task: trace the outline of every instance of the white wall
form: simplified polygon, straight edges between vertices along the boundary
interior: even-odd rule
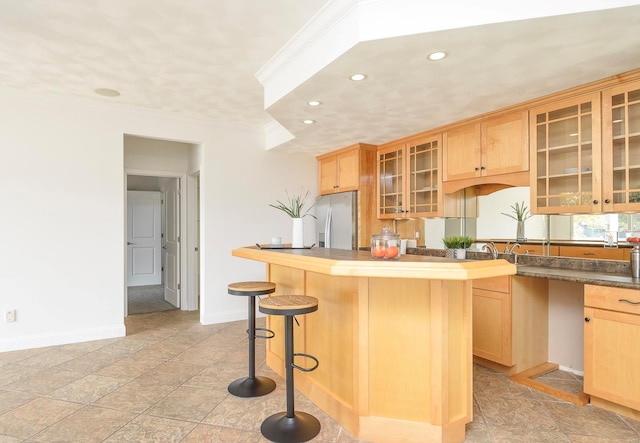
[[[236,247],[270,239],[275,234],[290,238],[290,221],[267,204],[283,197],[285,187],[291,191],[304,187],[317,195],[317,168],[315,158],[304,154],[287,155],[276,151],[265,152],[262,128],[224,126],[106,104],[49,96],[40,96],[13,90],[0,90],[0,146],[4,158],[0,165],[0,206],[3,212],[0,222],[3,252],[0,256],[0,313],[11,308],[17,310],[17,321],[13,323],[0,322],[0,351],[20,349],[124,335],[124,209],[125,205],[123,140],[125,134],[179,141],[203,145],[191,156],[201,161],[201,318],[204,322],[225,321],[246,316],[246,301],[226,295],[226,285],[231,281],[264,278],[264,265],[231,257],[231,250]],[[313,239],[314,231],[312,222],[306,235]]]
[[[584,285],[579,283],[549,280],[549,362],[560,364],[562,369],[580,373],[584,372],[584,298],[583,291]]]

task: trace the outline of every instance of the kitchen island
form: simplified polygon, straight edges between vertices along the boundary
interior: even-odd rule
[[[472,346],[471,280],[516,274],[516,266],[504,260],[460,260],[423,256],[401,256],[399,260],[373,260],[368,252],[327,249],[260,249],[253,246],[233,250],[233,256],[266,262],[266,279],[277,284],[276,294],[303,294],[319,298],[319,311],[299,318],[300,328],[295,328],[296,351],[314,355],[321,362],[316,371],[308,373],[296,372],[295,387],[359,439],[375,442],[462,442],[465,437],[465,424],[472,420]],[[267,364],[280,375],[284,374],[283,320],[278,317],[268,317],[268,327],[276,332],[276,338],[267,341]]]

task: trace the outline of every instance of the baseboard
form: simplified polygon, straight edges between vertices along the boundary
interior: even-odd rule
[[[247,310],[245,307],[244,309],[222,312],[208,314],[201,311],[200,320],[203,325],[208,325],[243,320],[247,320]]]
[[[92,328],[69,331],[38,334],[12,338],[0,338],[0,352],[4,352],[68,344],[121,337],[125,336],[126,332],[124,324],[108,326],[97,328]]]

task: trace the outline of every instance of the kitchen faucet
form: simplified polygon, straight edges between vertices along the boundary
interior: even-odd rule
[[[508,242],[505,248],[505,254],[515,254],[514,249],[516,248],[520,248],[521,246],[520,244],[516,242],[509,249],[509,244]]]
[[[498,251],[496,246],[494,242],[490,242],[483,245],[482,250],[490,253],[493,259],[498,259]]]

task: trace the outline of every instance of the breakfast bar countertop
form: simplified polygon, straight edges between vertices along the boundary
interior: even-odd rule
[[[428,255],[402,255],[397,259],[388,260],[374,259],[368,251],[345,250],[320,248],[304,249],[282,249],[268,250],[250,246],[237,249],[232,252],[234,256],[266,262],[336,276],[403,278],[433,279],[444,280],[470,280],[505,275],[514,275],[516,271],[516,266],[506,260],[460,260]]]

